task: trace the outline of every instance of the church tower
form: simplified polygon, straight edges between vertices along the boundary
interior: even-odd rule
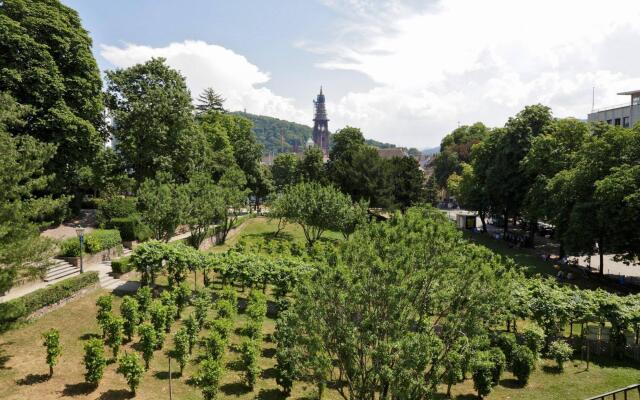
[[[329,152],[329,138],[330,134],[328,128],[328,121],[325,103],[325,98],[321,86],[320,92],[314,102],[315,114],[314,116],[313,139],[314,144],[321,149],[326,156]]]

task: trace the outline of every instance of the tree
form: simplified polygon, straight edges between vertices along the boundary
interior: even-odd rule
[[[144,286],[138,290],[136,295],[140,306],[140,310],[143,315],[148,311],[148,307],[151,302],[151,289],[144,287],[148,284],[155,285],[155,278],[163,269],[163,262],[166,256],[166,244],[155,240],[151,240],[141,244],[135,248],[130,260],[131,263],[142,276],[141,282]]]
[[[216,396],[217,396],[219,383],[224,371],[221,361],[208,358],[200,363],[200,367],[194,379],[196,385],[201,389],[205,400],[215,400]]]
[[[192,100],[184,78],[180,73],[167,66],[163,58],[153,58],[147,62],[126,68],[106,72],[106,97],[109,114],[113,122],[110,129],[116,141],[116,148],[125,161],[127,168],[131,169],[138,184],[155,176],[159,170],[175,178],[184,180],[192,165],[197,165],[200,160],[193,160],[202,151],[203,139],[200,131],[194,127]]]
[[[119,359],[118,367],[116,372],[123,375],[127,381],[127,383],[134,397],[136,394],[136,390],[140,383],[144,372],[144,369],[140,362],[138,356],[135,354],[131,354],[127,353]]]
[[[124,296],[124,297],[120,306],[120,313],[124,320],[123,329],[124,329],[124,333],[127,337],[127,341],[131,341],[133,336],[135,335],[136,329],[141,320],[139,312],[139,305],[136,299],[130,296]]]
[[[191,313],[188,318],[184,322],[184,324],[186,331],[188,339],[188,346],[189,354],[191,354],[194,347],[197,342],[198,338],[199,327],[196,319],[195,318],[193,313]]]
[[[481,220],[483,233],[487,231],[486,224],[486,219],[490,211],[489,198],[485,184],[481,181],[481,177],[475,172],[474,167],[468,164],[462,164],[462,173],[457,188],[456,198],[462,207],[467,209],[476,211]]]
[[[106,335],[107,327],[109,320],[112,316],[111,312],[112,310],[112,299],[111,295],[104,295],[99,297],[96,301],[96,305],[98,309],[96,316],[97,321],[103,332],[103,339]]]
[[[217,330],[211,330],[209,334],[202,339],[201,344],[204,348],[206,352],[206,357],[211,359],[218,360],[222,359],[224,355],[227,342],[220,334]]]
[[[84,356],[84,363],[86,370],[85,377],[85,381],[90,384],[97,386],[102,378],[103,376],[106,365],[106,359],[104,353],[104,344],[102,340],[94,338],[87,340],[84,346],[85,355]]]
[[[183,209],[187,200],[184,195],[184,191],[179,190],[179,186],[170,181],[170,177],[165,174],[160,174],[154,179],[146,179],[140,187],[138,199],[140,212],[143,220],[152,230],[154,239],[168,242],[183,219]]]
[[[281,216],[289,221],[299,224],[302,228],[307,242],[310,246],[319,239],[326,230],[330,229],[339,230],[341,210],[352,206],[349,196],[343,194],[333,187],[321,185],[317,183],[302,183],[294,186],[287,187],[272,205],[275,215]]]
[[[573,350],[571,346],[564,341],[558,340],[551,343],[549,347],[548,355],[552,358],[557,362],[558,368],[561,372],[564,368],[564,362],[569,361],[573,354]]]
[[[100,72],[91,50],[92,42],[88,32],[83,28],[77,12],[57,1],[48,2],[8,0],[2,3],[0,14],[0,66],[0,87],[14,98],[20,104],[28,106],[29,112],[24,124],[11,126],[8,131],[13,137],[26,136],[48,144],[56,156],[46,159],[43,173],[52,177],[44,192],[58,197],[63,194],[79,194],[77,171],[85,167],[90,167],[95,156],[103,145],[105,137],[101,130],[103,109]]]
[[[545,334],[543,330],[535,326],[531,326],[524,330],[523,335],[523,344],[530,349],[536,358],[539,356],[545,344]]]
[[[262,145],[258,142],[256,137],[252,130],[252,124],[250,120],[234,115],[224,114],[219,116],[220,123],[226,131],[233,149],[233,155],[237,166],[245,176],[246,182],[239,186],[239,189],[249,188],[251,192],[255,193],[256,191],[258,172],[262,155]]]
[[[257,168],[257,173],[254,177],[255,183],[252,188],[252,194],[254,199],[255,205],[255,210],[260,213],[261,207],[267,197],[274,191],[273,181],[271,171],[268,167],[264,165],[260,165],[258,169]]]
[[[108,319],[106,324],[105,337],[105,344],[111,348],[113,352],[114,359],[117,359],[118,352],[123,340],[123,328],[124,322],[123,318],[111,315],[110,315]]]
[[[308,182],[318,182],[323,183],[325,180],[324,155],[321,149],[315,146],[311,146],[304,149],[303,158],[298,161],[297,168],[298,179]]]
[[[488,355],[481,354],[474,362],[472,367],[474,388],[476,389],[479,398],[481,399],[488,395],[491,392],[493,384],[492,375],[493,363],[488,359]]]
[[[204,173],[197,173],[192,176],[187,184],[181,186],[180,189],[183,193],[181,197],[185,202],[183,205],[184,210],[182,220],[189,226],[190,234],[187,242],[197,250],[202,243],[210,234],[216,221],[220,220],[219,210],[222,209],[220,192],[216,187],[211,177]]]
[[[489,135],[489,130],[485,125],[480,122],[477,122],[470,126],[464,125],[457,128],[441,140],[440,150],[441,154],[446,152],[456,154],[460,162],[468,163],[471,158],[471,150],[474,145],[484,140]]]
[[[258,341],[252,339],[248,339],[243,341],[240,347],[240,357],[245,374],[245,383],[252,391],[253,389],[260,371],[258,364],[258,359],[260,350]]]
[[[0,181],[0,293],[4,293],[11,288],[19,270],[28,269],[35,271],[45,265],[46,260],[53,256],[56,250],[53,242],[39,235],[39,228],[47,224],[48,220],[66,206],[68,198],[63,196],[57,199],[39,195],[49,187],[53,177],[45,172],[46,164],[55,154],[55,146],[51,144],[44,144],[27,135],[12,137],[7,131],[8,127],[14,124],[23,124],[24,112],[9,96],[0,93],[0,168],[3,172]]]
[[[427,398],[432,394],[435,386],[448,372],[449,356],[460,342],[478,340],[487,334],[486,328],[508,301],[510,294],[505,285],[513,279],[513,274],[490,251],[467,242],[439,211],[428,208],[409,208],[404,215],[398,213],[386,224],[369,224],[356,231],[340,249],[341,262],[318,269],[296,289],[289,310],[295,317],[285,321],[294,334],[293,347],[302,360],[297,368],[300,377],[310,379],[322,388],[333,371],[345,384],[337,389],[344,399],[370,399],[387,396],[391,398]]]
[[[246,176],[239,168],[235,167],[226,171],[219,182],[220,190],[220,196],[222,200],[220,204],[219,214],[221,217],[219,229],[218,243],[224,243],[229,232],[235,225],[240,214],[242,207],[245,205],[248,193],[244,188],[246,185]]]
[[[189,335],[188,331],[186,327],[183,327],[178,330],[174,336],[174,348],[173,355],[176,359],[180,366],[180,371],[182,375],[184,368],[188,362],[190,353],[189,348],[190,346]]]
[[[281,192],[286,186],[295,184],[299,182],[299,178],[297,166],[298,164],[298,157],[293,153],[279,153],[274,159],[271,168],[272,175],[276,192]]]
[[[431,174],[427,180],[425,190],[425,203],[432,206],[436,206],[438,202],[438,190],[435,175]]]
[[[168,308],[158,300],[153,300],[151,304],[149,309],[150,319],[156,334],[156,342],[155,340],[156,349],[161,349],[163,345],[166,331],[168,326],[170,326]]]
[[[46,350],[46,362],[49,366],[49,376],[52,377],[53,375],[53,368],[58,362],[58,360],[61,354],[61,347],[59,339],[60,337],[59,332],[55,329],[51,328],[50,330],[42,334],[43,340],[43,345]]]
[[[218,93],[212,88],[206,88],[199,96],[197,100],[199,102],[196,106],[197,113],[200,114],[208,112],[212,112],[225,113],[224,104],[225,100],[222,95]]]
[[[276,351],[276,383],[281,386],[286,397],[290,396],[294,381],[298,378],[297,367],[300,363],[300,354],[296,352],[295,341],[295,331],[290,328],[295,325],[286,321],[290,318],[295,318],[294,314],[286,312],[280,315],[276,325],[276,330],[274,336],[277,344]]]
[[[138,329],[140,346],[142,350],[143,358],[145,362],[145,369],[149,370],[149,364],[156,346],[157,337],[156,336],[156,331],[154,328],[154,326],[149,323],[143,323]]]
[[[148,313],[149,306],[152,300],[152,294],[151,289],[147,286],[143,286],[138,289],[135,296],[138,303],[140,315],[140,320],[145,320]],[[135,249],[137,249],[141,246],[139,246]]]
[[[424,202],[424,176],[416,160],[412,157],[395,157],[388,160],[386,163],[389,170],[389,177],[391,184],[391,189],[393,196],[393,203],[403,211],[412,206]]]
[[[461,172],[460,169],[460,162],[456,153],[444,152],[436,155],[433,162],[434,164],[434,175],[439,188],[447,188],[447,181],[450,175]]]

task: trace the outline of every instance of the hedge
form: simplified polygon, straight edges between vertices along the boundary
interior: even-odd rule
[[[141,221],[139,215],[132,215],[125,217],[116,217],[111,219],[107,224],[107,228],[118,229],[122,238],[124,241],[132,241],[137,240],[142,242],[150,238],[152,235],[151,229]]]
[[[122,241],[120,233],[116,228],[112,230],[96,230],[84,235],[84,252],[93,254],[119,245]],[[62,242],[61,247],[60,255],[66,257],[76,257],[80,256],[80,247],[78,238],[69,238]]]
[[[133,269],[133,265],[129,262],[129,257],[125,257],[127,258],[123,258],[116,260],[112,260],[111,263],[112,272],[114,273],[123,274],[128,272],[132,270]]]
[[[25,295],[19,298],[4,303],[0,303],[0,331],[4,331],[11,328],[15,324],[25,320],[30,315],[40,309],[49,306],[73,295],[82,289],[99,282],[99,276],[97,271],[91,271],[75,276]]]
[[[96,199],[97,209],[98,207],[97,220],[100,225],[105,224],[113,218],[127,217],[135,213],[137,200],[135,197],[127,197],[115,196],[113,197]]]

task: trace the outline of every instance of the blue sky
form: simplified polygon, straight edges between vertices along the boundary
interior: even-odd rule
[[[636,71],[640,56],[635,50],[640,39],[640,3],[635,0],[610,0],[607,8],[625,13],[603,13],[600,2],[540,0],[423,0],[284,0],[222,1],[114,0],[110,1],[62,0],[77,11],[94,41],[94,52],[102,70],[129,66],[155,56],[162,56],[183,73],[194,96],[205,87],[214,87],[227,98],[227,107],[311,124],[312,100],[322,83],[327,97],[331,130],[348,125],[360,127],[367,137],[407,146],[431,147],[458,125],[482,121],[491,126],[499,126],[526,105],[539,102],[551,106],[556,116],[585,118],[591,107],[592,87],[596,87],[596,106],[626,102],[615,94],[620,91],[640,88],[640,77]]]

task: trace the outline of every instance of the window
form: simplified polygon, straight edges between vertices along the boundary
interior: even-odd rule
[[[605,122],[607,122],[607,124],[611,125],[612,124],[612,120],[610,119],[609,119]]]
[[[636,106],[639,105],[640,105],[640,95],[636,95],[632,97],[632,105]]]
[[[620,118],[616,118],[615,121],[615,126],[620,126],[621,124],[621,120]]]
[[[623,117],[623,127],[625,128],[629,128],[630,124],[629,121],[629,117]]]

